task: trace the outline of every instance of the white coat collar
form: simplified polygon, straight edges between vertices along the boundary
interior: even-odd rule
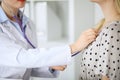
[[[0,23],[3,23],[7,21],[11,21],[10,20],[6,15],[4,11],[0,5]],[[22,26],[24,27],[29,21],[29,19],[24,15],[23,14],[22,22],[23,23]],[[19,10],[19,14],[22,15],[23,13]]]

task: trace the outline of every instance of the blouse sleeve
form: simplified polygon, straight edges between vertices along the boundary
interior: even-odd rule
[[[100,74],[107,76],[112,80],[117,80],[114,78],[118,78],[120,74],[120,24],[114,23],[116,24],[112,24],[104,29],[105,30],[101,39],[100,46],[100,50],[98,58],[99,56],[99,58],[96,70],[97,73]]]

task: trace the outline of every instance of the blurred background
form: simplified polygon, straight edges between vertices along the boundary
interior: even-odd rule
[[[88,0],[27,0],[27,3],[25,7],[25,13],[33,22],[35,24],[34,29],[36,29],[38,42],[38,46],[40,47],[44,47],[48,48],[50,47],[64,45],[69,44],[75,41],[79,36],[81,32],[89,28],[91,28],[95,26],[95,25],[103,16],[98,5],[96,5],[92,3]],[[79,76],[80,68],[81,54],[79,54],[79,55],[73,58],[72,62],[68,65],[66,70],[62,72],[60,72],[60,74],[58,78],[32,78],[32,80],[79,80]]]

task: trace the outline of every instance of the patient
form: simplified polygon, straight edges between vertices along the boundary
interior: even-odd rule
[[[80,66],[82,70],[80,72],[80,80],[120,80],[120,0],[90,0],[93,2],[97,3],[101,8],[103,12],[105,18],[101,20],[99,24],[97,25],[98,35],[95,41],[90,44],[83,52],[82,61]]]

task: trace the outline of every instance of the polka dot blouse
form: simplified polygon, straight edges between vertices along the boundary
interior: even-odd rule
[[[85,49],[84,49],[82,57],[81,67],[79,68],[81,69],[80,74],[80,80],[101,80],[102,75],[107,76],[108,76],[110,80],[120,80],[120,21],[115,21],[111,23],[110,24],[105,26],[99,34],[95,41],[91,44]]]

